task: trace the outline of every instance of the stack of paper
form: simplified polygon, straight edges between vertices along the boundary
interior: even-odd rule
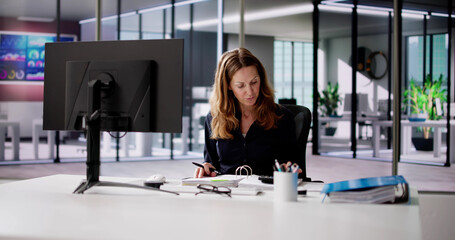
[[[190,178],[182,180],[182,185],[185,186],[192,185],[205,184],[215,186],[236,187],[238,187],[240,181],[242,181],[245,177],[246,176],[230,175],[221,175],[214,177],[194,178]]]
[[[331,202],[354,203],[386,203],[388,202],[393,203],[395,199],[395,186],[387,186],[383,187],[378,187],[362,190],[353,190],[349,191],[333,192],[328,194]]]

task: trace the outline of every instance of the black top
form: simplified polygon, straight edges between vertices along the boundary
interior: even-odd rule
[[[230,140],[222,139],[218,140],[210,139],[211,131],[211,124],[212,117],[210,113],[207,115],[205,123],[205,140],[204,157],[205,161],[210,163],[223,174],[234,174],[237,167],[247,165],[252,168],[253,174],[260,175],[273,175],[274,160],[277,159],[280,163],[284,163],[288,161],[294,162],[298,159],[294,117],[290,111],[278,105],[277,112],[278,116],[282,116],[278,123],[277,128],[266,130],[255,122],[250,127],[245,137],[243,137],[240,128],[235,129],[230,132],[235,138]],[[240,122],[241,113],[237,113],[236,117]]]

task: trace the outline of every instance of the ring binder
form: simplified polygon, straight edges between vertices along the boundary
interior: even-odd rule
[[[365,203],[401,203],[409,201],[409,187],[407,182],[402,175],[397,176],[385,176],[355,179],[326,184],[325,184],[321,192],[326,194],[330,198],[332,202],[342,202]]]
[[[247,177],[253,175],[253,171],[251,167],[247,165],[242,165],[244,166],[239,166],[235,171],[235,175],[242,175],[243,171],[244,171],[247,173],[245,174]]]

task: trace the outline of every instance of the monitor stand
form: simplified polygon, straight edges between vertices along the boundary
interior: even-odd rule
[[[179,195],[177,192],[168,191],[153,187],[142,186],[133,184],[116,182],[102,181],[99,180],[100,168],[100,138],[101,120],[100,116],[101,98],[101,91],[110,88],[113,81],[105,82],[98,80],[93,80],[88,83],[88,112],[85,121],[87,133],[87,179],[82,181],[73,193],[82,194],[87,190],[95,186],[118,187],[138,188],[169,193]]]

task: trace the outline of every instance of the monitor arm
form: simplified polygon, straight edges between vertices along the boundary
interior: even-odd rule
[[[100,169],[100,142],[101,120],[100,113],[101,109],[101,93],[106,90],[108,91],[113,87],[114,83],[113,77],[107,80],[108,81],[98,79],[89,81],[88,86],[88,110],[87,115],[83,118],[86,120],[87,152],[87,163],[86,161],[87,169],[87,179],[82,181],[73,193],[83,194],[85,191],[94,186],[124,187],[137,188],[166,192],[178,195],[178,193],[159,189],[159,188],[150,187],[133,184],[113,182],[99,181]]]

